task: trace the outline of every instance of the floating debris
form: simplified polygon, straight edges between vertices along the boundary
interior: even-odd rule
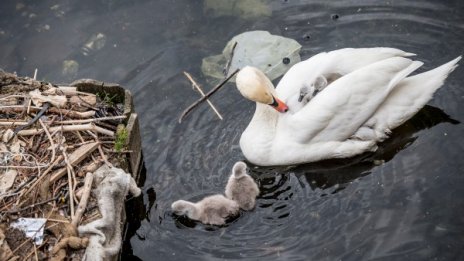
[[[220,79],[224,78],[223,70],[230,60],[229,71],[234,71],[248,65],[256,67],[261,70],[272,80],[277,78],[284,74],[290,67],[301,60],[299,53],[301,46],[297,41],[287,38],[281,36],[273,35],[266,31],[250,31],[238,35],[234,37],[229,41],[220,55],[216,55],[204,58],[201,67],[202,71],[205,75]],[[236,47],[234,51],[233,59],[230,59],[233,48],[236,43]]]
[[[237,16],[246,19],[259,18],[271,16],[273,10],[270,8],[269,1],[265,0],[238,0],[234,1],[226,0],[205,0],[203,5],[205,13],[214,17],[225,16]]]
[[[332,14],[331,17],[332,20],[338,20],[339,19],[339,15],[337,14]]]
[[[74,77],[77,75],[79,68],[79,64],[77,61],[73,60],[65,60],[64,62],[63,60],[62,71],[63,76]]]
[[[16,10],[20,10],[24,8],[26,6],[22,3],[17,3],[16,6]]]
[[[61,6],[57,4],[52,6],[51,5],[50,10],[53,11],[55,16],[60,18],[64,16],[65,14],[65,12],[61,10],[60,11]]]
[[[97,33],[97,34],[92,35],[86,42],[82,48],[82,53],[87,56],[88,55],[92,52],[97,51],[101,49],[105,46],[107,38],[105,34],[101,33]]]

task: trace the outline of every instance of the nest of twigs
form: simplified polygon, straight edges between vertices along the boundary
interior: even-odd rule
[[[54,85],[22,77],[0,71],[0,260],[38,260],[45,259],[62,260],[66,255],[70,257],[76,252],[68,252],[73,248],[86,248],[86,239],[78,238],[76,231],[77,226],[100,218],[96,199],[90,195],[91,179],[87,174],[93,172],[103,164],[118,166],[121,158],[125,156],[124,146],[127,135],[123,123],[125,119],[123,115],[122,98],[103,93],[92,94],[78,91],[75,87]],[[9,226],[19,218],[46,218],[44,240],[40,245],[32,244],[33,240],[25,237],[22,233]]]

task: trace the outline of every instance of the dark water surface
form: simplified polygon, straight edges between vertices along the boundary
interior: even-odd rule
[[[39,79],[55,82],[68,82],[80,78],[91,78],[120,83],[132,91],[141,120],[142,137],[147,169],[143,203],[130,209],[133,232],[126,241],[124,259],[159,260],[219,260],[223,259],[268,260],[462,260],[464,256],[464,127],[451,119],[464,122],[464,67],[459,67],[424,109],[414,118],[396,130],[392,138],[382,145],[378,153],[347,160],[332,161],[289,168],[270,168],[252,167],[252,176],[256,178],[262,191],[255,211],[245,213],[226,227],[218,228],[205,226],[180,218],[174,219],[169,210],[170,203],[181,198],[194,200],[223,190],[230,170],[235,161],[244,159],[238,145],[239,137],[251,118],[255,106],[241,97],[233,85],[229,84],[212,99],[226,119],[220,122],[207,106],[203,105],[180,125],[176,119],[183,109],[199,97],[191,88],[181,72],[188,71],[204,86],[209,86],[200,71],[201,58],[220,53],[230,37],[249,30],[264,30],[295,39],[303,45],[301,53],[303,60],[319,52],[346,47],[389,46],[415,53],[425,64],[421,70],[428,70],[464,53],[464,1],[308,1],[237,1],[235,10],[216,13],[207,9],[207,1],[181,0],[147,1],[90,0],[82,1],[26,1],[1,1],[0,6],[0,68],[31,76],[35,68],[39,68]],[[257,18],[249,13],[252,4],[261,3]],[[72,60],[79,64],[77,69],[74,63],[63,73],[64,60]],[[93,36],[101,40],[84,48]],[[245,4],[247,12],[236,11]]]

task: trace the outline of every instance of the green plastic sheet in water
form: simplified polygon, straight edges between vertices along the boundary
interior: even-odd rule
[[[234,52],[233,58],[230,64],[229,72],[233,72],[236,68],[241,68],[248,65],[256,67],[260,69],[272,80],[273,80],[284,74],[290,67],[301,60],[299,53],[301,46],[297,41],[287,38],[281,36],[273,35],[266,31],[250,31],[238,35],[232,38],[227,44],[221,54],[203,58],[201,69],[205,75],[220,79],[225,77],[223,71],[230,59],[233,46],[237,42]]]

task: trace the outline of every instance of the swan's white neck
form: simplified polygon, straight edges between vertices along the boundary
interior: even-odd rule
[[[272,147],[275,137],[276,129],[279,113],[274,109],[271,106],[256,102],[256,109],[253,117],[246,129],[242,134],[240,142],[242,151],[247,159],[253,162],[261,162],[261,157],[267,157]]]
[[[277,121],[279,112],[278,112],[270,106],[262,103],[256,102],[256,107],[254,115],[249,125],[249,127],[253,125],[259,125],[261,131],[264,130],[270,131],[274,132],[277,124]]]

